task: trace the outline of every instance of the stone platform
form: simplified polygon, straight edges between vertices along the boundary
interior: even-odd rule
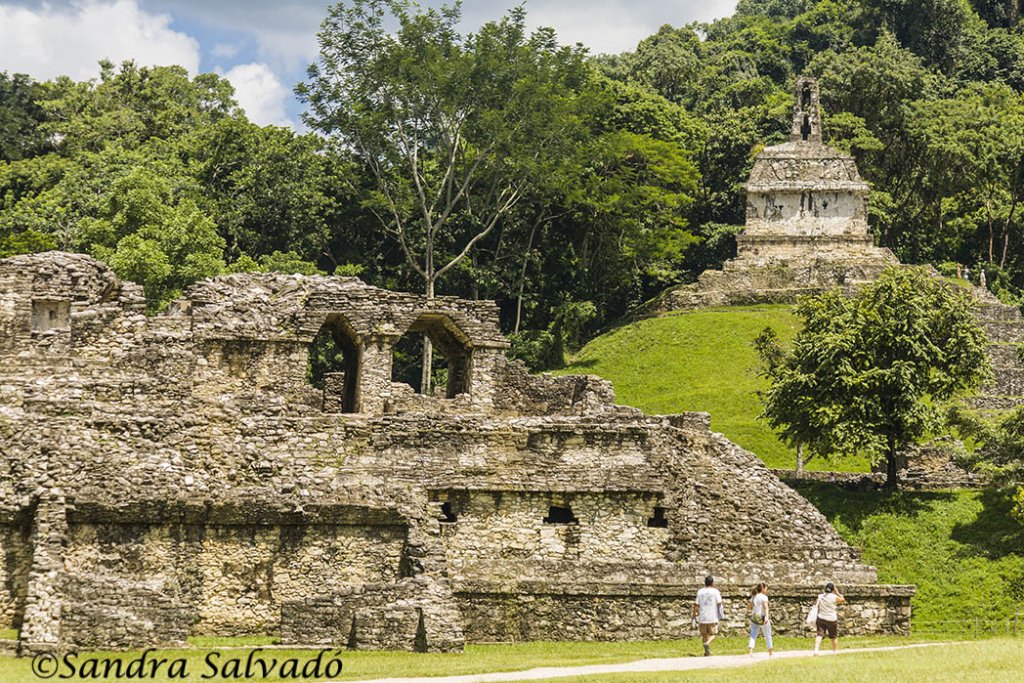
[[[506,359],[494,303],[386,292],[351,278],[257,274],[228,276],[197,283],[165,315],[147,316],[141,290],[89,256],[50,252],[0,260],[0,628],[18,629],[20,652],[82,648],[115,649],[181,645],[189,635],[277,635],[289,642],[426,651],[458,651],[467,640],[670,638],[680,631],[657,627],[688,618],[688,594],[710,572],[728,589],[727,621],[742,622],[741,588],[760,580],[776,585],[787,625],[827,579],[860,597],[844,616],[858,632],[906,633],[912,587],[878,586],[875,573],[810,504],[766,469],[755,456],[709,430],[707,414],[652,416],[615,404],[611,384],[593,376],[535,376]],[[408,332],[426,333],[449,364],[449,383],[431,396],[392,379],[393,346]],[[344,357],[331,382],[311,385],[311,345],[320,334],[330,334]]]
[[[817,83],[813,78],[801,77],[796,82],[792,132],[787,142],[765,148],[757,156],[744,190],[746,197],[746,220],[744,232],[737,236],[737,256],[718,270],[704,271],[695,283],[672,288],[640,310],[641,314],[694,308],[759,303],[794,303],[799,296],[835,287],[851,287],[875,280],[884,269],[900,263],[888,249],[874,246],[867,220],[869,186],[860,176],[853,157],[822,143]]]

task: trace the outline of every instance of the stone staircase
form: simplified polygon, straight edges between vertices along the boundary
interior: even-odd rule
[[[738,306],[771,303],[794,304],[800,296],[816,293],[839,286],[852,293],[857,286],[874,281],[892,263],[879,259],[849,259],[809,258],[799,262],[778,260],[767,263],[755,262],[751,259],[739,258],[726,262],[721,270],[708,270],[701,274],[697,282],[677,286],[666,291],[637,310],[636,315],[653,315],[676,310],[688,310],[717,306]]]
[[[974,407],[984,410],[1006,410],[1024,404],[1024,365],[1019,356],[1020,349],[1024,348],[1024,318],[1017,307],[1001,303],[991,292],[976,286],[973,293],[978,302],[976,317],[990,339],[988,353],[995,380],[983,389],[981,393],[974,401]]]

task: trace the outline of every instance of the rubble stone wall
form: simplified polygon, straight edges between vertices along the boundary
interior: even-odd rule
[[[659,499],[655,496],[626,492],[590,493],[562,492],[452,491],[444,496],[456,518],[455,522],[444,524],[442,535],[449,558],[470,561],[485,559],[512,562],[527,560],[588,562],[603,561],[656,561],[664,558],[669,532],[667,527],[649,526]],[[570,511],[573,522],[550,518],[552,506]]]
[[[282,642],[286,644],[343,644],[356,650],[381,649],[426,652],[447,652],[460,650],[464,639],[461,616],[447,582],[422,578],[404,579],[391,585],[371,584],[362,587],[289,602],[282,605]]]
[[[618,586],[578,584],[519,585],[513,590],[477,585],[456,586],[456,596],[463,615],[466,638],[471,641],[510,642],[526,640],[666,640],[693,637],[697,634],[690,621],[690,610],[699,585]],[[867,586],[840,587],[849,602],[840,607],[840,628],[842,636],[871,634],[909,635],[911,620],[908,589]],[[769,584],[770,611],[775,634],[800,635],[812,633],[803,620],[819,593],[811,587]],[[721,586],[725,619],[720,625],[721,634],[740,635],[749,629],[747,618],[748,589],[740,586]]]
[[[84,576],[100,575],[121,581],[138,582],[159,578],[177,586],[176,602],[191,613],[190,632],[199,635],[245,635],[277,633],[281,602],[371,582],[396,581],[407,530],[401,527],[311,525],[307,526],[252,526],[79,523],[70,525],[64,565]]]
[[[27,529],[21,524],[13,521],[9,523],[0,523],[0,629],[20,629],[28,582],[29,567],[31,560],[31,546]]]
[[[652,416],[615,404],[611,384],[596,377],[531,376],[521,364],[505,360],[495,304],[401,294],[368,287],[356,279],[255,274],[225,276],[196,284],[164,314],[147,317],[138,286],[117,280],[105,265],[86,256],[51,252],[0,260],[0,435],[0,619],[19,629],[21,652],[79,647],[117,648],[177,642],[187,635],[278,633],[292,641],[449,652],[461,648],[465,613],[452,587],[489,583],[477,592],[514,595],[521,620],[546,623],[550,598],[572,583],[599,602],[622,586],[689,585],[710,572],[738,585],[759,579],[808,586],[825,580],[874,587],[875,573],[809,503],[773,476],[756,457],[710,431],[707,414]],[[450,391],[427,397],[391,380],[392,347],[407,332],[428,334],[464,368]],[[325,325],[355,356],[327,394],[309,383],[309,345]],[[565,637],[630,637],[617,623],[635,621],[649,597],[608,601],[591,633],[568,629]],[[885,629],[886,612],[865,628]]]
[[[63,601],[61,620],[61,640],[64,647],[78,649],[129,649],[151,647],[183,647],[190,629],[192,613],[186,606],[182,605],[177,595],[159,580],[151,577],[141,581],[130,581],[102,574],[84,574],[64,573],[62,589]]]

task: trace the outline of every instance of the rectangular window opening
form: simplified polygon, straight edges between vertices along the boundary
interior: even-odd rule
[[[50,330],[70,330],[70,301],[34,300],[32,304],[32,331],[37,332],[44,332]]]
[[[656,506],[653,511],[653,516],[647,520],[647,526],[651,528],[668,528],[668,521],[666,517],[666,511],[664,507]]]
[[[543,522],[547,524],[567,524],[578,523],[578,519],[574,515],[571,509],[568,505],[564,507],[551,505],[549,508],[548,516],[543,519]]]
[[[449,501],[445,501],[442,505],[441,511],[443,516],[438,520],[443,523],[453,524],[457,522],[457,516],[453,509],[452,503]]]

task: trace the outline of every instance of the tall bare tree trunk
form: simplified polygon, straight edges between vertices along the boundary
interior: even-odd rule
[[[986,197],[986,208],[988,231],[989,235],[988,244],[988,261],[990,264],[994,262],[994,246],[995,236],[991,212],[990,199]]]
[[[1011,196],[1013,197],[1007,218],[1005,222],[1003,231],[1004,237],[1003,249],[1000,264],[1000,268],[1005,268],[1005,264],[1007,256],[1009,235],[1015,210],[1018,202],[1018,197],[1016,193]]]
[[[429,395],[431,391],[431,382],[432,378],[431,374],[432,362],[432,344],[428,335],[424,334],[423,347],[423,362],[421,380],[421,393],[425,395]]]
[[[421,388],[420,393],[424,395],[429,395],[431,391],[432,345],[430,338],[427,333],[424,333],[423,346],[422,372],[421,377]],[[432,300],[435,297],[434,282],[431,277],[427,282],[426,292],[428,300]]]
[[[804,471],[804,461],[803,444],[799,442],[796,447],[797,458],[796,463],[796,471],[799,475]]]
[[[516,306],[516,312],[513,333],[519,333],[522,317],[522,309],[525,286],[525,278],[527,269],[529,262],[529,258],[536,231],[544,215],[542,210],[541,216],[532,226],[524,256],[520,274]]]

